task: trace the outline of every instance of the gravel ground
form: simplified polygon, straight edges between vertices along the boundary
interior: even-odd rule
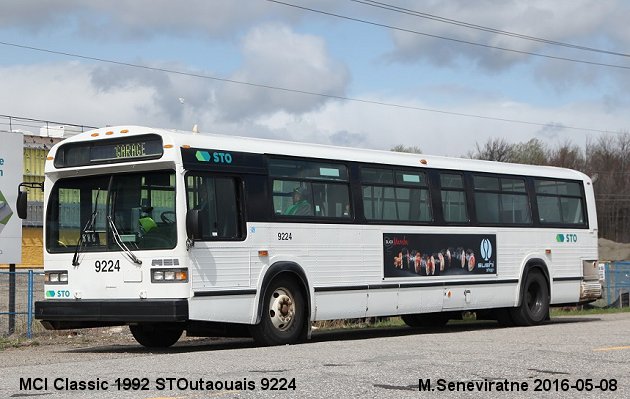
[[[326,397],[396,398],[439,397],[445,398],[492,397],[511,398],[534,397],[554,398],[629,397],[630,381],[629,352],[630,313],[559,317],[536,327],[497,328],[496,323],[480,322],[450,325],[442,329],[419,331],[404,327],[355,329],[340,331],[316,331],[313,340],[305,344],[271,347],[258,347],[249,339],[184,339],[171,348],[159,351],[143,348],[134,342],[124,328],[90,330],[89,334],[55,336],[37,346],[10,348],[0,352],[0,397],[24,397],[47,395],[51,398],[185,398],[232,397],[236,398],[281,397],[319,398]],[[491,382],[507,381],[530,384],[531,392],[501,392],[497,391],[419,392],[420,379],[433,381],[433,388],[441,378],[450,383]],[[81,381],[97,379],[108,381],[112,389],[79,391],[48,387],[44,391],[20,387],[21,378],[43,378],[51,380],[60,378]],[[234,389],[200,390],[191,386],[160,389],[157,382],[164,378],[191,381],[255,381],[256,386],[253,390]],[[600,385],[607,381],[606,388],[547,389],[543,392],[534,392],[537,380],[566,380],[573,384],[589,379]],[[114,390],[114,381],[120,379],[139,378],[148,380],[149,390],[141,392]],[[261,388],[263,380],[280,377],[295,380],[297,389],[285,392],[275,392]]]
[[[4,367],[46,364],[68,361],[68,353],[82,353],[88,356],[92,356],[96,359],[102,359],[104,355],[113,358],[130,357],[147,354],[147,350],[137,343],[126,326],[60,331],[46,331],[29,340],[24,338],[0,338],[1,344],[3,339],[6,343],[4,350],[0,344],[0,357]],[[239,339],[216,337],[204,338],[183,336],[174,348],[162,351],[175,350],[185,350],[190,347],[239,342],[253,346],[253,340],[244,338]]]

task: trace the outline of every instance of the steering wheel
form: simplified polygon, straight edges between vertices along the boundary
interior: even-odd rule
[[[163,222],[167,224],[171,224],[175,223],[175,217],[176,213],[173,211],[165,211],[161,213],[160,217],[162,221]]]

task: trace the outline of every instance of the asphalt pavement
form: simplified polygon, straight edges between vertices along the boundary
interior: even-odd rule
[[[10,349],[0,352],[0,397],[69,398],[236,398],[263,397],[304,398],[351,398],[490,397],[513,398],[600,397],[613,398],[630,396],[630,313],[555,318],[541,326],[502,328],[490,322],[448,326],[442,329],[422,331],[408,328],[367,329],[339,332],[315,332],[312,340],[304,344],[278,347],[257,347],[248,339],[186,341],[164,351],[150,351],[130,342],[114,345],[66,345],[62,344]]]

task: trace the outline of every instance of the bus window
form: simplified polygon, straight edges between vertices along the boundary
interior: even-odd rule
[[[532,222],[528,196],[525,187],[525,180],[521,178],[507,178],[491,176],[474,175],[475,205],[477,218],[480,223],[501,224],[509,225],[512,224],[531,224]]]
[[[469,222],[467,211],[466,195],[464,189],[463,178],[461,174],[445,173],[440,173],[440,187],[441,193],[442,209],[445,221],[451,223],[465,223]]]
[[[47,241],[47,250],[55,252],[74,252],[80,237],[80,231],[84,231],[80,245],[87,250],[114,251],[120,250],[112,231],[114,226],[121,240],[130,250],[141,249],[173,249],[177,242],[175,211],[175,174],[170,171],[121,174],[105,177],[86,177],[60,180],[52,190],[49,201],[46,227]]]
[[[323,162],[319,162],[296,160],[272,159],[270,163],[270,174],[275,177],[272,183],[273,192],[272,196],[275,215],[294,217],[351,218],[350,200],[348,182],[348,173],[346,165]]]
[[[48,251],[73,252],[79,240],[81,230],[88,226],[85,230],[83,244],[87,248],[93,249],[98,248],[103,250],[106,243],[106,208],[108,193],[109,178],[81,178],[62,180],[56,185],[51,193],[48,207],[46,229]],[[93,216],[95,223],[90,223]]]
[[[330,218],[347,218],[351,217],[351,212],[349,198],[349,190],[346,184],[303,181],[279,180],[273,180],[273,195],[274,213],[278,215],[291,216],[314,216]]]
[[[173,172],[166,171],[132,174],[126,174],[114,176],[111,193],[112,218],[123,242],[131,248],[144,249],[167,249],[174,248],[177,243],[175,201],[175,176]],[[110,249],[115,250],[119,248],[112,238],[109,242]]]
[[[584,214],[583,199],[579,184],[575,182],[570,182],[545,179],[535,179],[535,186],[540,222],[547,224],[562,224],[570,226],[580,225],[584,225],[586,219]]]
[[[236,240],[244,238],[241,213],[239,205],[239,196],[238,183],[234,178],[199,175],[187,175],[186,186],[188,209],[196,209],[200,211],[201,223],[201,240]]]
[[[394,172],[388,169],[362,168],[362,179],[363,205],[366,219],[372,221],[395,221],[418,222],[428,222],[433,220],[430,200],[426,180],[425,172]]]

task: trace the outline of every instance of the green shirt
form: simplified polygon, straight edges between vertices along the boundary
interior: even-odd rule
[[[287,215],[312,215],[312,212],[311,207],[308,201],[306,200],[301,200],[293,204],[286,209],[284,214]]]

